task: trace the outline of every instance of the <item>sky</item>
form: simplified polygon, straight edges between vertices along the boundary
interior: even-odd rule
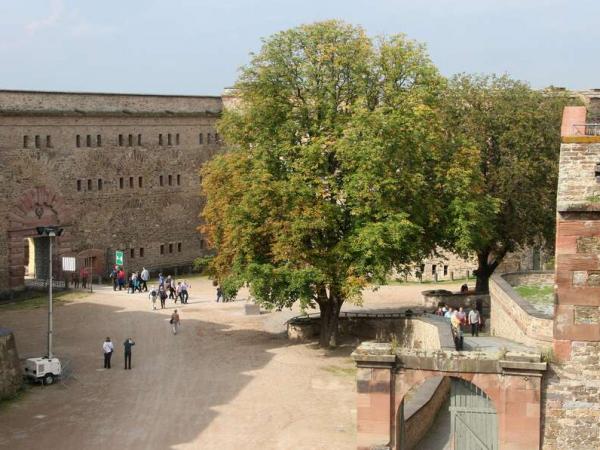
[[[260,50],[261,39],[279,31],[307,23],[329,19],[339,19],[364,27],[369,35],[404,33],[410,38],[425,44],[431,58],[445,76],[463,72],[508,74],[537,88],[553,85],[576,89],[600,88],[600,0],[213,0],[0,0],[0,89],[9,89],[207,95],[219,95],[235,82],[240,67],[248,63],[250,53]]]

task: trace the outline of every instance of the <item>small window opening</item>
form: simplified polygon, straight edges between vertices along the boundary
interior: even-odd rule
[[[173,253],[173,245],[171,242],[169,245],[169,253]]]
[[[180,143],[180,135],[178,132],[175,136],[175,141],[176,145],[179,145]]]
[[[159,177],[159,182],[160,186],[163,186],[164,184],[163,176],[161,174]]]
[[[133,146],[133,136],[134,135],[130,134],[128,136],[128,146]]]
[[[204,142],[204,138],[203,133],[199,133],[199,143],[201,146]]]
[[[140,257],[144,257],[144,248],[140,248],[139,251],[139,255]]]
[[[167,138],[167,143],[169,146],[172,145],[172,134],[170,133],[168,133]]]
[[[142,135],[140,134],[138,134],[137,139],[137,145],[140,146],[142,145]]]
[[[81,137],[80,135],[76,135],[76,147],[81,147]]]
[[[123,146],[123,136],[124,135],[120,134],[118,136],[118,144],[119,146]]]
[[[443,268],[443,275],[446,276],[448,275],[448,265],[444,265]]]
[[[205,248],[205,243],[204,239],[201,239],[200,242],[200,248],[203,249]]]
[[[124,178],[122,177],[119,178],[119,183],[120,189],[123,189],[124,187]]]
[[[436,274],[437,269],[437,265],[433,264],[432,267],[432,275]]]
[[[177,251],[180,252],[182,251],[182,243],[180,242],[178,243],[177,244]]]
[[[92,181],[93,180],[89,179],[87,181],[87,190],[90,191],[92,190]]]
[[[177,176],[177,184],[178,186],[181,185],[181,176],[179,173]]]
[[[168,175],[168,185],[171,186],[172,186],[172,175]]]
[[[101,147],[102,146],[102,142],[101,135],[98,134],[96,137],[96,143],[97,147]]]
[[[206,136],[207,144],[211,144],[211,133],[207,133],[207,138]]]
[[[51,137],[52,136],[48,135],[46,137],[46,147],[51,148],[52,148],[52,144]]]
[[[164,245],[160,245],[160,254],[164,254]]]
[[[97,183],[98,190],[102,190],[103,186],[103,180],[98,178]]]
[[[132,248],[130,250],[130,256],[131,258],[135,258],[135,250],[136,249]]]
[[[81,191],[82,187],[82,183],[81,180],[77,180],[77,191]]]
[[[87,135],[86,138],[86,145],[87,147],[91,147],[92,145],[92,139],[91,135]]]
[[[143,178],[144,177],[140,176],[138,178],[138,187],[141,188],[143,187]]]
[[[132,188],[134,187],[134,177],[129,177],[129,187]]]
[[[159,134],[159,145],[161,145],[162,147],[163,143],[163,135],[161,134]]]
[[[40,137],[41,136],[37,135],[35,137],[35,146],[36,148],[40,148]]]

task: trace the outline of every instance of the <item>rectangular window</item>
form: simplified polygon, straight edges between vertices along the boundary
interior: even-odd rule
[[[218,133],[216,133],[214,134],[215,142],[216,143],[218,144],[220,141],[220,137]]]
[[[52,136],[48,135],[46,137],[46,147],[51,148],[52,148],[52,144],[51,137]]]
[[[119,178],[119,183],[120,189],[123,189],[124,187],[124,178],[122,177]]]
[[[163,135],[161,134],[159,134],[159,145],[161,145],[162,147],[163,143]]]
[[[207,144],[211,144],[211,133],[207,133]]]
[[[142,135],[140,134],[138,134],[137,139],[137,145],[140,146],[142,145]]]
[[[432,275],[435,275],[436,273],[437,267],[434,263],[432,266]]]
[[[199,143],[201,146],[204,142],[204,138],[203,133],[199,133]]]
[[[118,136],[118,144],[119,146],[123,146],[123,136],[124,135],[120,134]]]
[[[133,177],[129,177],[129,187],[132,188],[134,187],[134,179]]]
[[[169,146],[172,145],[172,134],[170,133],[168,133],[167,138],[167,143]]]
[[[143,187],[143,177],[139,176],[138,179],[138,187],[141,188]]]
[[[134,248],[131,248],[130,251],[130,256],[131,258],[135,258],[135,252]]]
[[[448,275],[448,265],[444,265],[443,268],[443,275],[446,276]]]
[[[92,181],[93,180],[89,179],[87,181],[87,190],[90,191],[92,190]]]
[[[128,136],[128,146],[133,146],[133,136],[134,135],[130,134]]]
[[[139,255],[140,257],[144,257],[144,248],[140,248],[139,251]]]
[[[160,245],[160,254],[164,254],[164,245]]]
[[[168,185],[171,186],[172,186],[172,175],[168,175]]]
[[[25,135],[24,137],[23,135],[23,146],[24,148],[28,148],[29,146],[29,136]]]
[[[82,185],[82,184],[81,180],[77,180],[77,191],[81,191]]]
[[[101,135],[98,134],[96,137],[96,143],[97,147],[101,147],[102,145],[101,139]]]
[[[425,269],[425,265],[423,264],[420,265],[420,270],[419,270],[421,274],[424,274]]]
[[[159,182],[160,186],[163,186],[164,184],[163,180],[163,176],[161,174],[159,177]]]
[[[169,253],[173,253],[173,245],[171,242],[169,245]]]
[[[180,143],[180,135],[178,132],[175,136],[175,141],[176,145],[179,145]]]
[[[177,185],[179,186],[181,183],[181,176],[179,173],[177,176]]]
[[[37,135],[35,137],[35,146],[36,148],[40,148],[40,137],[41,136]]]
[[[98,178],[97,183],[98,190],[102,190],[103,186],[103,180]]]
[[[80,135],[76,135],[76,147],[81,147],[81,137]]]
[[[181,252],[182,248],[182,244],[180,241],[177,245],[177,251],[180,252]]]
[[[203,249],[204,249],[205,245],[205,243],[204,239],[201,239],[200,242],[200,248]]]
[[[92,142],[91,135],[87,135],[86,138],[86,145],[87,147],[91,147],[92,146]]]

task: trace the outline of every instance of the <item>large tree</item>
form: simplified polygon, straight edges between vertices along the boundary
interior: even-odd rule
[[[568,97],[552,90],[543,91],[533,90],[526,84],[506,77],[459,75],[450,80],[444,103],[446,116],[444,122],[452,141],[461,143],[461,148],[469,147],[474,150],[456,180],[460,180],[452,190],[449,204],[450,224],[448,228],[452,249],[465,256],[475,254],[478,261],[476,291],[488,292],[489,279],[506,254],[528,245],[552,244],[554,237],[555,207],[561,118],[563,107],[571,101]]]
[[[371,282],[383,282],[392,269],[401,270],[429,253],[441,239],[444,207],[443,179],[449,169],[439,106],[446,83],[429,60],[422,46],[399,35],[373,40],[360,28],[332,20],[280,32],[265,40],[259,52],[243,70],[235,87],[240,100],[236,107],[225,111],[219,127],[229,150],[205,165],[202,172],[205,203],[202,228],[216,252],[210,268],[230,297],[245,283],[257,301],[268,307],[285,307],[299,301],[302,308],[317,306],[320,310],[321,346],[336,344],[339,313],[344,301],[360,302],[362,290]]]

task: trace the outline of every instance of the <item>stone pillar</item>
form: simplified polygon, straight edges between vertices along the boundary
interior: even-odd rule
[[[391,444],[393,440],[394,426],[394,377],[393,370],[397,356],[391,354],[389,344],[371,344],[382,347],[386,346],[388,350],[387,354],[361,354],[356,352],[352,355],[357,365],[357,450],[387,450],[392,448]],[[361,344],[362,347],[369,344]]]

